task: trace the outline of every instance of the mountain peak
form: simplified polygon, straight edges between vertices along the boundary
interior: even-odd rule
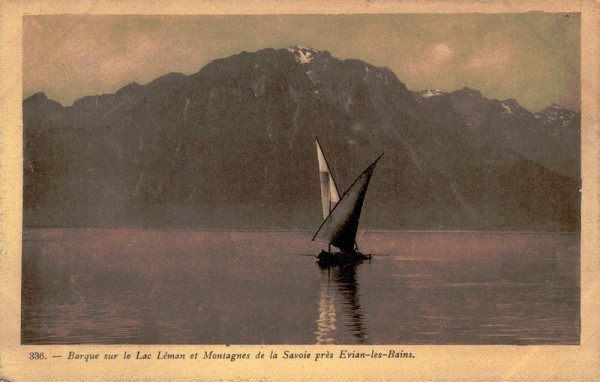
[[[486,99],[488,98],[484,96],[483,95],[480,91],[468,87],[464,87],[459,90],[453,92],[453,93],[465,95],[470,97],[474,97]]]
[[[133,93],[143,88],[143,86],[134,81],[123,87],[117,91],[117,94]]]
[[[552,109],[563,110],[570,110],[568,109],[567,108],[562,106],[555,103],[552,103],[548,108]]]
[[[503,108],[505,113],[510,114],[518,114],[520,115],[525,114],[529,114],[529,112],[520,105],[516,99],[510,98],[512,99],[507,99],[500,101],[500,103]]]
[[[37,101],[48,100],[48,98],[44,92],[37,92],[33,94],[25,99],[25,101]]]
[[[63,107],[62,104],[57,101],[51,99],[47,97],[47,95],[43,92],[37,92],[23,100],[23,104],[31,106],[32,105],[52,105],[52,107]]]
[[[179,81],[187,77],[186,75],[180,72],[171,72],[169,73],[164,75],[160,77],[159,77],[148,84],[149,85],[153,85],[162,84],[174,81]],[[136,84],[135,83],[135,82],[131,84],[130,85]]]
[[[577,118],[577,112],[564,107],[553,102],[551,105],[545,108],[534,114],[535,118],[541,121],[546,125],[552,125],[556,124],[564,126],[568,125]]]
[[[418,96],[422,98],[426,98],[444,95],[445,93],[442,91],[438,89],[424,89],[426,90],[419,91],[417,94]]]
[[[307,64],[311,62],[315,55],[321,53],[319,50],[303,46],[295,45],[287,48],[287,50],[293,54],[297,62],[303,64]]]

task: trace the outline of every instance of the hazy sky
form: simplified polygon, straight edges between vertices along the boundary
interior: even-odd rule
[[[66,105],[85,95],[114,92],[134,80],[143,85],[168,72],[195,73],[212,60],[245,51],[255,51],[266,47],[281,48],[293,45],[302,45],[328,51],[337,58],[357,58],[378,66],[387,66],[412,90],[435,88],[449,91],[468,86],[479,90],[488,97],[501,99],[514,98],[532,112],[554,103],[580,110],[580,14],[527,13],[523,14],[473,14],[321,15],[243,16],[26,16],[24,20],[23,55],[23,88],[25,97],[40,91]]]

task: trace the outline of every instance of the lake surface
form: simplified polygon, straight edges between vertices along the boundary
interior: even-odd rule
[[[119,229],[25,229],[23,238],[22,343],[29,344],[104,343],[109,344],[529,344],[578,344],[580,331],[579,234],[486,233],[476,232],[364,232],[357,239],[363,252],[376,254],[372,261],[353,266],[320,268],[314,258],[324,244],[311,242],[312,232],[249,232]]]

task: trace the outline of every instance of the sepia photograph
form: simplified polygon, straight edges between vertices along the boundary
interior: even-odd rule
[[[24,16],[23,21],[23,206],[22,343],[27,344],[104,343],[113,344],[578,344],[580,336],[580,15],[576,13],[528,14],[258,15],[234,16]]]

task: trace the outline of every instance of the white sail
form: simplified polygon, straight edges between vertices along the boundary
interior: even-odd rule
[[[339,193],[334,179],[329,167],[318,140],[316,142],[318,158],[321,189],[321,197],[322,203],[323,217],[325,220],[331,211],[339,201],[340,199]]]

